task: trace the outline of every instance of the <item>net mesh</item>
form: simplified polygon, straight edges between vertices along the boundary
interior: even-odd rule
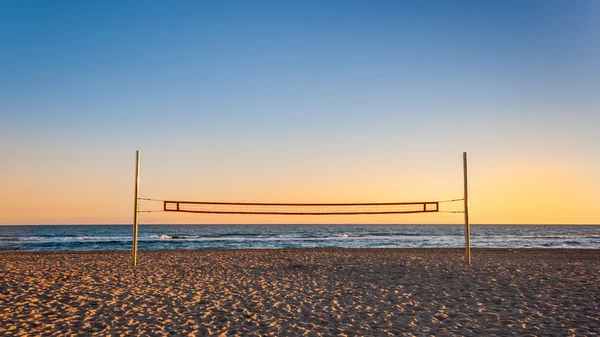
[[[260,214],[283,215],[348,215],[371,214],[391,214],[408,213],[439,212],[439,202],[409,202],[387,203],[353,203],[319,204],[279,203],[245,203],[223,202],[200,202],[178,201],[164,201],[164,211],[173,212],[207,213],[220,214]]]

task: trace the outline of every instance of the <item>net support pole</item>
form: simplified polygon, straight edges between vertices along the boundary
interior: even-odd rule
[[[138,149],[136,152],[136,160],[135,183],[134,211],[133,230],[132,253],[133,254],[132,261],[132,266],[134,267],[136,266],[137,258],[138,230],[139,204],[138,205],[139,189],[139,184],[140,162],[140,152]]]
[[[463,152],[463,167],[464,189],[464,209],[465,231],[465,236],[466,260],[469,265],[471,264],[470,237],[470,229],[469,210],[468,187],[467,162],[467,152]]]

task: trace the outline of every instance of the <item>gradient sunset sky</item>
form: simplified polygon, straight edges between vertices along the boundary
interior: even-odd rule
[[[473,224],[600,224],[600,1],[136,1],[14,1],[0,1],[0,224],[126,224],[132,222],[135,150],[142,151],[141,196],[157,199],[266,202],[373,202],[446,200],[462,197],[462,151],[469,152],[471,215]],[[446,213],[385,216],[323,217],[264,217],[142,213],[140,223],[462,223],[462,215]],[[141,202],[141,210],[160,209],[161,203]],[[442,210],[461,210],[461,203],[443,204]]]

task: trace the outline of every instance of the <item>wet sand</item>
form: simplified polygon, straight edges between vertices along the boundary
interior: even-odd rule
[[[209,250],[187,251],[140,251],[137,269],[130,267],[130,252],[0,253],[0,336],[70,335],[241,336],[395,336],[407,335],[476,336],[491,335],[596,336],[600,334],[600,250],[473,249],[473,266],[465,265],[462,249],[298,249],[294,250]]]

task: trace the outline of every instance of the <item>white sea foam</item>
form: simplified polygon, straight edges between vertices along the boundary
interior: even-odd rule
[[[171,240],[172,238],[173,237],[165,234],[161,234],[163,235],[152,235],[148,237],[152,239],[167,240]]]

